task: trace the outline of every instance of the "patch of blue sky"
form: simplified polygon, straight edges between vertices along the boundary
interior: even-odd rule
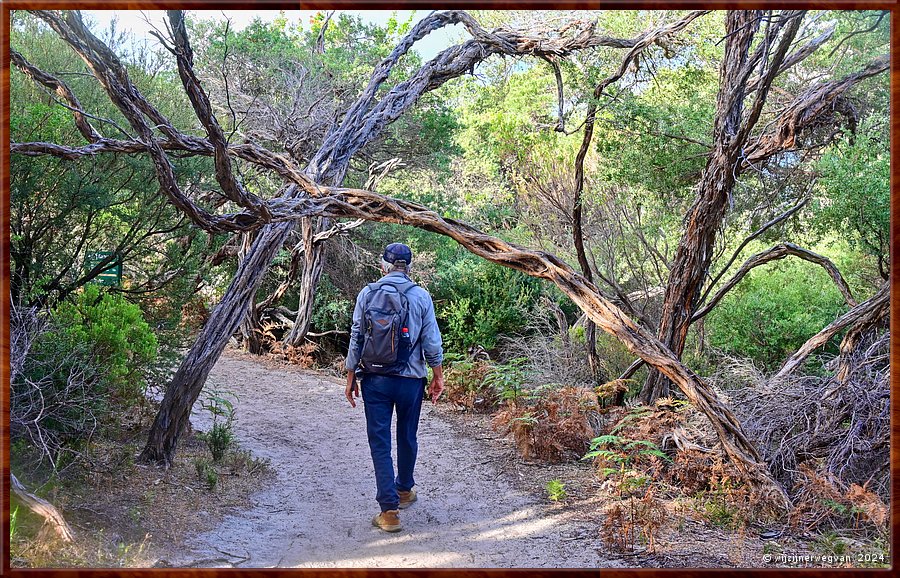
[[[128,33],[126,41],[138,46],[146,44],[150,48],[159,48],[158,40],[151,35],[152,30],[165,30],[165,11],[115,10],[88,10],[82,12],[97,33],[107,30],[114,19],[116,31]],[[307,28],[310,20],[318,11],[302,10],[230,10],[224,11],[198,10],[189,12],[193,17],[203,20],[219,20],[230,19],[232,27],[237,30],[243,29],[257,17],[265,21],[272,21],[282,16],[292,25],[299,24]],[[467,37],[464,27],[456,23],[432,32],[415,44],[413,48],[427,62],[441,51]],[[393,15],[399,23],[406,22],[411,16],[413,25],[428,15],[429,11],[389,10],[360,10],[356,11],[338,11],[357,15],[365,22],[384,26]]]

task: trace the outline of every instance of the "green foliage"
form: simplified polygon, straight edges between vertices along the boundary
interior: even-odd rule
[[[185,294],[195,288],[183,286],[201,270],[199,252],[206,248],[206,234],[191,230],[179,212],[157,188],[152,160],[145,155],[119,155],[105,154],[72,161],[49,157],[13,156],[10,163],[11,293],[14,301],[44,306],[63,299],[90,280],[84,267],[87,253],[95,251],[113,251],[124,267],[124,284],[132,290],[166,287],[172,310],[178,311]],[[121,128],[129,125],[68,45],[33,15],[19,11],[10,30],[10,44],[36,67],[60,76],[78,96],[82,107],[95,117],[109,119]],[[10,138],[17,142],[40,141],[72,146],[85,145],[84,137],[76,130],[71,111],[50,99],[46,91],[14,67],[10,68]],[[136,45],[123,60],[133,82],[152,103],[177,126],[192,126],[197,121],[178,78],[162,67],[159,54]],[[197,175],[212,173],[212,160],[204,158],[171,159],[180,182],[198,182]],[[90,119],[96,129],[109,138],[125,137],[112,123]],[[111,41],[121,49],[124,40],[118,33],[94,30],[101,39]],[[135,293],[137,299],[151,301],[158,291]]]
[[[201,437],[207,444],[212,454],[214,462],[220,462],[224,457],[229,449],[234,444],[235,436],[229,424],[217,423],[212,426],[208,432],[204,433]]]
[[[528,151],[539,142],[557,139],[556,134],[547,129],[554,122],[549,113],[553,110],[555,95],[555,82],[551,71],[546,67],[529,66],[524,70],[510,76],[505,83],[480,88],[471,80],[467,86],[460,86],[460,106],[459,111],[463,128],[458,134],[457,140],[473,169],[488,175],[498,175],[503,165],[524,160]],[[544,120],[548,127],[537,127],[536,119]]]
[[[10,515],[9,527],[10,529],[10,539],[11,541],[15,539],[17,534],[18,528],[18,507],[16,507]]]
[[[214,491],[218,481],[218,474],[215,469],[210,467],[211,468],[207,468],[205,480],[207,487],[210,491]]]
[[[312,325],[315,331],[323,332],[336,329],[345,331],[349,330],[352,320],[354,302],[349,299],[344,298],[331,281],[327,274],[323,274],[315,296],[312,318]]]
[[[52,315],[53,323],[60,328],[60,332],[42,341],[41,347],[73,351],[84,350],[89,357],[95,361],[100,383],[120,400],[133,402],[143,395],[145,384],[144,373],[155,359],[158,345],[156,337],[144,319],[140,308],[124,299],[120,294],[102,293],[98,285],[87,285],[76,295],[74,300],[60,303]]]
[[[198,435],[207,445],[210,450],[215,463],[221,462],[228,452],[236,443],[236,436],[233,430],[233,424],[235,412],[234,403],[227,397],[232,397],[237,401],[237,396],[232,392],[222,392],[214,390],[207,395],[205,400],[201,402],[201,407],[206,410],[212,415],[213,423],[209,431]]]
[[[738,511],[725,501],[714,500],[704,501],[704,513],[707,519],[715,525],[727,530],[736,530],[739,526]]]
[[[818,551],[827,556],[841,556],[848,553],[848,544],[841,536],[834,532],[826,532],[818,536],[814,543],[814,548]]]
[[[659,449],[657,445],[647,440],[632,440],[611,434],[605,434],[592,439],[590,443],[590,450],[580,459],[585,460],[599,457],[607,461],[623,467],[630,466],[633,461],[641,456],[654,456],[670,462],[671,458]],[[648,448],[635,451],[639,447]]]
[[[464,351],[476,344],[489,349],[495,346],[499,335],[514,333],[524,327],[527,312],[533,307],[540,288],[538,280],[467,254],[438,273],[431,291],[436,303],[436,313],[441,324],[445,347],[454,351]]]
[[[444,356],[444,364],[449,366],[445,376],[448,401],[470,409],[492,411],[500,401],[514,401],[524,395],[523,389],[529,374],[525,368],[526,358],[513,359],[506,363],[497,363],[486,361],[473,361],[459,354],[449,353]]]
[[[653,408],[643,405],[638,405],[631,408],[626,415],[621,418],[616,426],[610,432],[614,434],[622,430],[633,422],[644,418],[653,413]],[[617,439],[614,443],[621,443],[622,438]]]
[[[888,143],[887,119],[883,117],[868,117],[861,125],[856,136],[848,143],[842,143],[829,148],[818,163],[817,168],[820,173],[819,182],[824,194],[816,201],[812,211],[812,224],[820,233],[833,232],[846,237],[854,246],[865,254],[877,259],[883,271],[889,253],[890,219],[890,157]]]
[[[614,486],[619,497],[636,495],[647,490],[651,478],[644,474],[649,467],[660,460],[671,463],[672,459],[654,443],[648,440],[635,440],[610,433],[593,438],[590,442],[589,451],[580,459],[584,460],[593,459],[601,478],[611,478],[614,482]],[[632,410],[629,414],[634,419],[646,414]],[[623,424],[620,423],[612,432],[620,430]]]
[[[826,499],[822,501],[826,506],[830,508],[837,514],[841,515],[846,516],[850,514],[850,508],[834,500],[830,499]]]
[[[846,306],[832,281],[822,269],[814,264],[787,259],[755,269],[737,285],[710,314],[706,321],[709,343],[730,354],[748,357],[767,370],[774,370],[809,338],[818,332],[846,310]],[[836,349],[832,346],[824,350],[834,353]]]
[[[565,499],[567,496],[564,483],[558,479],[554,479],[547,482],[545,487],[548,494],[548,498],[552,501],[557,502]]]
[[[688,66],[660,70],[644,91],[630,94],[599,116],[596,149],[602,159],[599,168],[599,179],[617,184],[626,183],[668,196],[674,194],[684,196],[695,181],[706,161],[703,146],[696,143],[707,141],[714,113],[716,89],[716,70]]]
[[[55,310],[32,313],[21,307],[15,308],[13,329],[19,338],[31,343],[30,348],[16,351],[20,363],[11,381],[10,413],[14,452],[26,467],[44,465],[53,473],[66,469],[80,459],[96,433],[118,431],[125,415],[129,416],[145,403],[146,380],[156,362],[157,342],[138,306],[128,302],[120,294],[102,293],[98,286],[89,285],[67,302],[60,303]]]
[[[525,366],[528,360],[525,358],[515,358],[506,363],[493,365],[484,378],[484,385],[499,393],[501,400],[516,401],[522,394],[522,389],[528,378],[528,372]]]
[[[212,463],[208,460],[201,458],[194,460],[194,464],[198,478],[198,481],[206,486],[209,491],[214,491],[218,482],[218,473]]]

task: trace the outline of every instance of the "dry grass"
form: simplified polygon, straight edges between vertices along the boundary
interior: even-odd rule
[[[799,466],[799,480],[794,489],[795,507],[788,517],[793,528],[805,531],[826,531],[846,528],[851,525],[854,529],[867,529],[882,532],[886,531],[889,518],[889,510],[887,504],[877,495],[863,486],[852,484],[848,486],[822,467],[817,470],[805,462]]]
[[[97,439],[84,454],[85,462],[69,469],[64,476],[42,485],[31,484],[38,492],[57,506],[73,529],[75,543],[63,544],[41,535],[39,526],[19,509],[17,534],[11,541],[11,566],[24,568],[49,567],[146,567],[158,562],[162,553],[179,551],[186,537],[213,525],[227,512],[249,504],[248,496],[271,476],[272,471],[266,462],[255,459],[243,450],[232,451],[221,463],[214,465],[217,482],[213,491],[197,476],[195,461],[209,459],[209,450],[193,433],[183,436],[174,464],[168,470],[137,463],[135,459],[146,436],[146,428],[153,416],[149,408],[141,419],[122,429],[118,439]]]
[[[269,351],[268,356],[274,359],[287,362],[305,369],[309,369],[315,366],[316,362],[314,354],[318,349],[317,343],[307,342],[297,346],[287,345],[280,342],[273,342],[269,347]]]
[[[645,545],[648,552],[655,552],[657,539],[660,530],[668,520],[668,513],[663,502],[656,497],[652,488],[647,488],[642,497],[638,498],[633,497],[613,503],[605,508],[605,519],[602,525],[602,534],[608,547],[621,551],[633,551],[639,545]]]

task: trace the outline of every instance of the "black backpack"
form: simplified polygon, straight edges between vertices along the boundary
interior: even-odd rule
[[[360,365],[363,372],[387,375],[397,375],[406,369],[412,348],[407,322],[409,311],[407,295],[418,284],[405,277],[396,282],[392,279],[385,279],[368,285],[369,289],[364,306],[361,332],[362,346]]]

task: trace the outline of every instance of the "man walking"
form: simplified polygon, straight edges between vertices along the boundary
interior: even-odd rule
[[[413,474],[417,453],[417,430],[427,379],[426,363],[433,371],[433,379],[428,390],[432,403],[436,403],[444,387],[442,367],[443,354],[441,337],[437,324],[432,300],[427,291],[416,284],[408,277],[412,256],[411,249],[403,243],[392,243],[385,249],[381,261],[383,278],[363,288],[358,295],[353,315],[349,349],[345,364],[348,371],[345,395],[352,407],[357,407],[353,397],[358,397],[361,382],[368,438],[376,479],[376,499],[382,510],[373,520],[374,525],[387,532],[400,532],[399,510],[410,506],[416,499]],[[391,453],[391,423],[395,407],[397,415],[397,472],[395,477]]]

